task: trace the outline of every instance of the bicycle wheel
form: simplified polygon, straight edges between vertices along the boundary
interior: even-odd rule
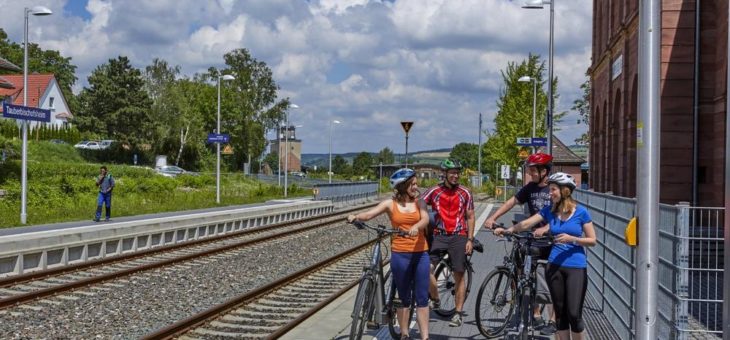
[[[369,313],[373,300],[374,285],[370,278],[365,277],[361,280],[355,302],[352,315],[352,322],[349,340],[357,340],[361,339],[364,328],[368,320]]]
[[[450,317],[455,313],[456,303],[456,286],[454,277],[451,268],[447,262],[440,262],[437,266],[434,272],[440,301],[440,309],[433,310],[439,315],[443,317]],[[464,274],[465,284],[465,293],[464,300],[465,302],[470,290],[472,278],[472,271],[469,266],[467,266]]]
[[[478,329],[482,335],[488,338],[493,338],[503,335],[511,319],[515,308],[517,283],[507,268],[498,268],[489,273],[481,285],[478,294],[476,302],[475,313]]]
[[[401,300],[398,296],[389,271],[386,275],[385,283],[386,297],[387,319],[389,320],[388,325],[390,335],[394,339],[401,339],[401,331],[397,316],[396,309],[402,307]],[[411,300],[412,302],[409,310],[408,325],[412,322],[415,310],[415,296],[412,296]]]
[[[521,311],[521,323],[523,327],[520,331],[520,340],[526,340],[530,338],[530,332],[532,328],[532,313],[533,315],[532,306],[532,290],[529,286],[524,288],[524,291],[522,292]]]

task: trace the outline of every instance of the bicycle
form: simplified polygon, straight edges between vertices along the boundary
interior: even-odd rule
[[[378,327],[388,322],[389,331],[392,337],[397,339],[401,338],[396,315],[396,310],[399,306],[395,286],[392,281],[390,269],[384,275],[382,260],[381,245],[384,239],[391,235],[408,236],[403,230],[388,228],[380,224],[374,227],[359,221],[355,221],[351,223],[359,229],[369,229],[377,232],[377,241],[372,249],[369,265],[365,266],[359,283],[354,308],[351,316],[353,320],[349,340],[361,339],[365,325],[370,320]],[[415,299],[411,298],[413,302],[410,307],[408,323],[410,323],[415,310]]]
[[[437,314],[443,317],[451,317],[456,311],[455,307],[456,286],[452,268],[452,263],[447,253],[441,259],[434,269],[434,275],[436,278],[440,305],[438,309],[433,309]],[[474,271],[471,262],[471,258],[475,251],[481,253],[484,251],[483,245],[475,238],[472,243],[473,252],[466,257],[464,277],[465,283],[465,288],[464,300],[466,301],[471,288],[472,276]]]
[[[513,246],[509,256],[505,256],[503,265],[497,267],[487,275],[480,287],[477,297],[475,311],[478,329],[482,335],[488,338],[493,338],[503,335],[513,317],[517,316],[519,321],[516,328],[521,339],[528,339],[534,330],[532,314],[535,304],[537,289],[536,269],[539,261],[532,261],[538,255],[533,246],[549,246],[552,242],[552,236],[535,237],[531,232],[520,234],[504,234],[506,237],[497,241],[513,242]],[[496,228],[505,228],[500,223]],[[487,315],[493,313],[497,315]]]

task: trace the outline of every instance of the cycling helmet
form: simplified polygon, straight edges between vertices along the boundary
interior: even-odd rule
[[[390,177],[390,182],[391,188],[395,188],[398,184],[402,183],[408,180],[416,175],[415,171],[411,169],[407,168],[403,168],[398,170]]]
[[[444,171],[450,170],[451,169],[455,169],[460,170],[462,167],[461,163],[458,160],[446,159],[440,163],[440,168]]]
[[[551,167],[553,158],[551,155],[542,153],[537,153],[530,155],[527,159],[526,166],[543,166],[549,168]]]
[[[548,177],[548,184],[554,183],[560,186],[565,186],[569,187],[572,192],[576,188],[576,184],[573,176],[562,172],[558,172]]]

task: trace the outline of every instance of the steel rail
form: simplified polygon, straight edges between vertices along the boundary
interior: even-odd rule
[[[44,270],[30,272],[25,274],[10,276],[4,278],[0,278],[0,288],[4,288],[22,283],[50,277],[62,274],[67,274],[94,267],[116,263],[135,259],[190,247],[202,245],[240,236],[274,229],[289,226],[298,223],[304,223],[333,217],[350,212],[365,209],[373,206],[376,204],[370,204],[356,208],[294,220],[278,223],[261,227],[257,227],[238,231],[226,234],[214,236],[157,247],[119,255],[92,260],[81,263],[62,266]]]
[[[67,291],[94,284],[131,275],[138,272],[150,270],[172,265],[178,263],[231,250],[285,237],[319,228],[336,221],[332,220],[310,226],[271,235],[264,236],[223,246],[218,248],[210,249],[166,260],[151,263],[93,277],[82,279],[72,282],[15,295],[0,299],[0,310],[5,309],[23,303]]]
[[[368,249],[377,239],[369,241],[289,275],[232,298],[218,305],[209,308],[205,310],[152,333],[146,335],[140,339],[172,339],[201,326],[247,303],[283,287],[325,267],[364,249]],[[351,288],[355,286],[359,280],[359,278],[318,304],[312,309],[306,312],[268,336],[267,338],[274,339],[284,334]]]

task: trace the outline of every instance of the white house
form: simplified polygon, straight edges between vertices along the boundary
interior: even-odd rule
[[[70,124],[70,120],[73,116],[57,82],[53,74],[28,74],[28,100],[26,106],[48,109],[51,111],[51,119],[49,125],[66,126]],[[3,79],[12,85],[12,88],[0,88],[0,98],[10,102],[15,105],[23,105],[23,75],[2,75]],[[44,123],[36,122],[32,122],[30,126],[35,126]],[[0,113],[3,108],[0,105]]]

